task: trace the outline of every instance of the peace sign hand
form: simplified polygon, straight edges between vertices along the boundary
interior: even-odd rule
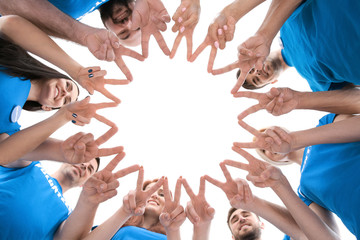
[[[154,192],[160,188],[164,181],[163,177],[159,179],[156,183],[147,190],[146,191],[142,190],[142,187],[144,179],[144,171],[143,167],[140,167],[138,177],[136,190],[131,190],[123,199],[123,208],[126,213],[133,216],[137,216],[142,215],[144,214],[147,201],[151,196]]]
[[[100,67],[89,67],[87,68],[83,68],[79,71],[77,79],[81,86],[85,88],[90,94],[93,94],[95,90],[103,94],[103,95],[116,103],[120,103],[122,101],[112,94],[105,88],[105,84],[118,85],[124,85],[129,83],[131,81],[127,80],[107,79],[103,78],[106,74],[106,70],[101,70]]]
[[[185,189],[191,200],[187,204],[186,210],[186,214],[189,220],[193,223],[195,227],[204,227],[204,228],[209,226],[213,218],[215,213],[215,209],[210,206],[207,202],[205,198],[205,178],[201,176],[200,181],[199,191],[197,195],[195,195],[193,191],[187,182],[183,177],[182,182],[182,183]]]
[[[205,180],[213,184],[223,190],[229,200],[232,207],[245,209],[250,210],[252,209],[253,200],[253,196],[250,188],[248,184],[245,180],[237,178],[238,179],[233,180],[224,162],[220,162],[220,166],[226,179],[226,182],[221,182],[207,175],[204,176]]]
[[[251,142],[235,142],[233,146],[240,148],[255,148],[267,150],[274,153],[287,153],[291,152],[296,144],[296,140],[292,135],[282,128],[275,126],[267,128],[266,130],[262,132],[257,130],[244,122],[245,121],[239,120],[239,125],[249,132],[254,135],[254,140]]]
[[[65,161],[65,162],[74,164],[78,163],[87,162],[94,158],[99,157],[112,155],[117,153],[121,153],[123,151],[123,147],[118,146],[118,147],[100,149],[99,146],[109,140],[118,130],[115,124],[108,120],[104,118],[102,121],[106,122],[108,125],[112,126],[110,129],[96,140],[94,140],[94,136],[90,133],[86,134],[80,132],[70,137],[62,143],[61,148]]]
[[[168,180],[166,177],[165,180],[163,184],[164,191],[165,205],[162,213],[160,214],[159,219],[161,223],[164,227],[167,233],[171,231],[173,232],[178,231],[180,227],[186,219],[186,215],[184,209],[180,204],[181,188],[181,178],[178,179],[176,183],[175,191],[174,200],[172,200],[172,197],[169,189]]]
[[[263,188],[270,187],[274,189],[287,182],[285,177],[282,173],[280,169],[269,164],[263,161],[257,159],[247,152],[240,148],[232,148],[247,160],[248,164],[243,163],[230,160],[226,160],[223,162],[227,165],[235,167],[243,170],[248,171],[247,180],[251,181],[255,186]]]
[[[248,115],[253,113],[261,109],[266,109],[267,111],[275,116],[283,115],[297,108],[299,104],[299,99],[298,92],[293,90],[289,88],[271,88],[269,92],[265,93],[260,93],[249,91],[241,91],[234,94],[234,97],[243,97],[250,98],[258,100],[258,104],[251,107],[241,113],[238,117],[239,120],[244,118]]]
[[[185,37],[187,44],[187,60],[189,61],[192,55],[192,51],[193,43],[192,39],[194,30],[199,20],[200,13],[201,9],[200,4],[198,0],[183,0],[181,4],[177,9],[175,13],[172,18],[175,23],[173,27],[172,26],[172,31],[175,32],[179,31],[179,32],[174,42],[174,44],[170,54],[170,58],[173,58],[175,55],[182,38]]]
[[[115,56],[115,60],[114,60],[116,64],[124,74],[128,80],[132,81],[133,79],[133,77],[130,71],[122,58],[123,54],[124,56],[128,56],[136,59],[140,61],[144,61],[145,59],[142,55],[136,52],[121,45],[116,49],[114,50]]]
[[[140,166],[135,165],[125,168],[116,172],[117,173],[111,173],[116,167],[120,161],[124,158],[125,154],[124,152],[119,154],[112,160],[109,163],[103,170],[96,173],[85,182],[83,189],[81,193],[80,198],[87,202],[91,204],[96,205],[109,199],[115,196],[117,193],[116,189],[119,185],[118,179],[138,170]]]

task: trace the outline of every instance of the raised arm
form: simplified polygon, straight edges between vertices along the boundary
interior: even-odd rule
[[[70,216],[58,229],[53,239],[80,239],[88,235],[93,224],[94,217],[99,204],[113,197],[117,194],[116,189],[119,185],[118,179],[138,170],[140,166],[134,165],[120,170],[115,173],[112,172],[118,164],[124,157],[125,153],[122,152],[115,157],[102,171],[96,173],[85,182],[77,204]]]
[[[247,177],[248,180],[253,182],[254,185],[262,188],[270,186],[283,202],[302,231],[309,240],[328,239],[340,240],[339,236],[313,211],[295,194],[286,178],[279,169],[255,158],[244,150],[240,149],[235,150],[248,161],[248,164],[227,160],[226,159],[225,164],[229,165],[248,171],[249,175]],[[296,237],[284,232],[287,234],[296,239]]]
[[[114,61],[114,55],[113,48],[118,48],[120,44],[118,38],[112,33],[104,29],[97,29],[81,23],[72,18],[58,9],[47,0],[15,0],[13,1],[0,1],[0,13],[3,15],[18,15],[27,19],[47,33],[47,34],[72,41],[84,46],[88,47],[90,51],[94,54],[94,56],[101,60]]]

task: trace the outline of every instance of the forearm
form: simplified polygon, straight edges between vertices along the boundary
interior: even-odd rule
[[[266,0],[236,0],[230,4],[223,9],[222,12],[223,14],[224,12],[225,16],[232,16],[235,20],[236,22],[240,20],[240,19],[254,8]]]
[[[0,1],[0,13],[3,15],[8,15],[12,14],[21,16],[27,19],[40,28],[48,34],[57,37],[69,40],[80,44],[85,46],[85,37],[86,33],[90,27],[79,22],[69,16],[61,11],[53,5],[47,0],[14,0],[8,1],[2,0],[4,1]]]
[[[292,148],[291,151],[299,149],[308,146],[320,144],[344,143],[349,142],[355,142],[360,141],[360,116],[355,116],[346,119],[329,124],[324,125],[319,127],[313,128],[306,130],[298,131],[290,133],[290,135],[293,140]]]
[[[176,230],[178,231],[166,231],[167,240],[181,240],[181,238],[180,229]]]
[[[210,231],[211,221],[209,224],[205,224],[197,226],[194,225],[193,236],[192,240],[205,240],[209,239]]]
[[[279,31],[282,26],[288,18],[293,12],[300,4],[303,0],[273,0],[271,4],[263,22],[257,32],[258,34],[263,36],[271,43],[274,38]]]
[[[55,234],[54,237],[55,240],[64,239],[64,240],[69,239],[81,239],[87,235],[88,235],[93,225],[93,222],[97,208],[98,208],[98,204],[92,204],[87,201],[83,195],[80,195],[79,200],[74,210],[66,221],[59,228]]]
[[[254,201],[253,208],[247,210],[255,213],[268,221],[276,227],[281,231],[290,236],[294,239],[299,239],[303,240],[307,239],[298,225],[287,209],[283,207],[278,205],[256,197],[255,196]]]
[[[30,161],[51,160],[51,161],[66,162],[66,160],[61,149],[61,145],[64,141],[52,138],[48,138],[36,148],[33,151],[26,154],[22,157],[22,159]]]
[[[78,73],[83,67],[73,59],[66,53],[46,34],[37,27],[25,19],[17,16],[5,16],[0,19],[0,31],[8,37],[12,41],[26,50],[44,59],[67,72],[72,78],[76,79]]]
[[[340,240],[339,236],[336,235],[316,214],[303,202],[299,198],[292,189],[285,176],[283,176],[281,181],[284,182],[274,189],[273,187],[274,192],[278,195],[285,205],[298,225],[302,230],[309,240],[329,240],[333,239]]]
[[[299,100],[299,105],[298,103],[297,109],[310,109],[329,112],[340,114],[355,114],[360,113],[360,89],[356,88],[351,88],[344,90],[329,91],[313,92],[295,92]]]
[[[38,147],[42,143],[54,132],[69,121],[66,116],[64,111],[59,110],[56,114],[45,120],[32,126],[22,130],[8,137],[4,140],[0,142],[0,152],[2,153],[0,159],[0,165],[6,165],[11,163],[21,158],[26,154],[32,151]]]
[[[128,213],[121,207],[117,212],[102,224],[98,226],[95,230],[89,233],[84,239],[89,240],[107,239],[111,239],[113,235],[117,232],[120,227],[124,225],[124,224],[131,216],[132,215]]]

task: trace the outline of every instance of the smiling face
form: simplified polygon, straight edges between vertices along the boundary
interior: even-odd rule
[[[110,30],[116,34],[120,40],[120,44],[121,43],[127,46],[138,46],[141,42],[141,33],[140,28],[133,30],[130,29],[132,23],[131,21],[132,17],[132,13],[134,6],[135,2],[131,2],[125,5],[121,4],[115,4],[115,3],[111,6],[111,10],[110,17],[103,19],[104,24],[106,28]]]
[[[260,239],[261,235],[261,231],[264,227],[264,225],[254,213],[246,211],[242,209],[238,209],[232,213],[229,219],[228,223],[232,233],[233,237],[233,239],[237,240],[254,239]]]
[[[38,101],[42,106],[43,110],[50,110],[53,108],[58,108],[70,103],[76,101],[79,94],[78,88],[74,82],[70,80],[60,78],[62,79],[51,79],[42,83],[42,85]]]
[[[65,163],[61,166],[60,170],[61,172],[64,176],[69,186],[73,187],[80,186],[90,177],[95,173],[98,165],[96,159],[92,159],[92,160],[86,163],[76,164],[69,164]]]
[[[147,204],[145,210],[145,214],[149,216],[150,215],[157,217],[159,217],[165,205],[165,203],[163,187],[161,186],[156,192],[152,194],[150,198],[148,199]],[[155,184],[157,182],[151,182],[146,186],[144,190],[147,190]]]

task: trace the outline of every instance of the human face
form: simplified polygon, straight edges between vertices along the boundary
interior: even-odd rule
[[[261,152],[267,157],[271,160],[275,162],[278,162],[284,159],[287,155],[288,154],[279,153],[271,152],[267,150],[263,149],[260,149]]]
[[[233,212],[229,219],[229,224],[233,237],[235,240],[256,239],[260,238],[261,234],[261,229],[264,229],[263,224],[254,213],[246,211],[242,209],[237,209],[237,210]]]
[[[115,33],[119,38],[121,43],[128,46],[138,46],[141,42],[141,33],[140,28],[133,30],[130,29],[132,21],[131,20],[132,12],[135,3],[129,3],[129,7],[122,5],[115,5],[113,9],[113,13],[111,18],[107,19],[104,23],[105,27]]]
[[[81,185],[96,172],[97,167],[97,163],[96,159],[92,159],[92,160],[86,163],[76,164],[66,164],[66,163],[62,165],[62,171],[65,176],[67,181],[69,181],[71,186],[76,187],[74,186],[79,186]]]
[[[281,67],[281,63],[282,62],[277,59],[273,58],[267,58],[265,62],[262,70],[256,70],[255,68],[251,69],[247,76],[245,80],[248,84],[248,85],[252,85],[258,88],[262,87],[270,83],[275,83],[276,79],[279,75],[281,71],[282,65]]]
[[[165,201],[163,187],[161,186],[156,192],[152,194],[150,198],[148,199],[145,210],[146,215],[151,215],[157,217],[159,217],[165,205]],[[147,190],[152,187],[155,183],[154,181],[146,186],[145,190]]]
[[[51,79],[47,81],[44,81],[41,90],[38,102],[42,105],[44,110],[50,110],[53,108],[58,108],[70,103],[76,101],[79,94],[78,88],[74,82],[70,80],[60,78],[62,79]]]

